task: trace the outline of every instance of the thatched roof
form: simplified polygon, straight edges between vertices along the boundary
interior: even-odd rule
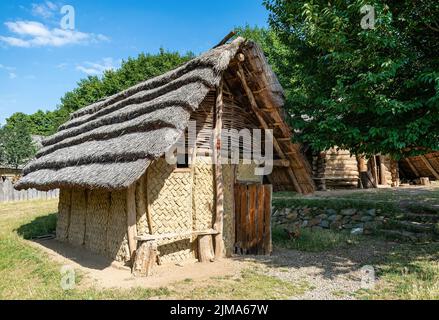
[[[239,37],[232,42],[213,49],[176,69],[137,85],[77,111],[71,117],[69,121],[60,127],[57,133],[43,141],[43,148],[39,150],[37,157],[24,168],[24,177],[16,184],[17,189],[33,188],[44,190],[65,187],[102,188],[116,190],[128,187],[144,173],[151,162],[161,156],[177,142],[187,127],[192,112],[197,109],[210,91],[218,87],[223,74],[239,51],[243,51],[247,47],[256,45]],[[272,74],[261,77],[269,79],[275,78]],[[274,97],[280,94],[269,88]]]

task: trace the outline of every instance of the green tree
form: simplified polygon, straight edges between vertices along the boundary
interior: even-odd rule
[[[275,63],[282,83],[287,93],[287,107],[291,117],[291,124],[302,131],[299,139],[309,142],[315,150],[322,150],[336,145],[358,154],[388,153],[396,157],[439,149],[439,22],[439,3],[435,1],[411,1],[357,0],[347,1],[299,0],[295,1],[281,0],[265,0],[264,4],[270,12],[270,26],[287,50],[284,59]],[[376,19],[374,29],[363,29],[359,24],[365,14],[360,11],[366,3],[374,8]]]
[[[27,121],[15,122],[14,125],[6,125],[0,129],[0,153],[2,156],[4,163],[8,164],[16,168],[30,160],[36,154],[36,149],[33,143]]]

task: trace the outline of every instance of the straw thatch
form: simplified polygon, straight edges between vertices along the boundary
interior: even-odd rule
[[[43,142],[44,147],[37,153],[37,159],[28,164],[24,170],[24,176],[16,186],[17,189],[32,188],[43,190],[64,187],[102,188],[115,190],[126,188],[141,177],[151,162],[162,155],[177,142],[187,125],[192,111],[196,110],[209,91],[218,85],[224,71],[243,43],[245,39],[239,38],[229,44],[213,49],[197,58],[176,69],[156,78],[149,80],[82,109],[73,114],[68,122],[59,128],[59,132]]]

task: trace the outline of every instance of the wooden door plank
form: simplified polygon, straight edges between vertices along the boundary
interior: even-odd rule
[[[271,252],[271,211],[272,189],[271,185],[265,185],[264,188],[265,188],[264,193],[264,254],[269,255]]]
[[[249,225],[247,229],[247,231],[249,242],[249,250],[251,254],[255,253],[256,232],[255,218],[256,204],[256,200],[257,186],[255,185],[251,185],[248,187],[249,191],[249,208],[248,212],[249,218]]]
[[[235,253],[238,254],[240,250],[242,240],[241,237],[241,227],[242,229],[241,220],[241,189],[240,185],[236,184],[235,184],[234,188],[235,200],[234,211],[235,209]]]
[[[247,188],[244,184],[241,187],[241,202],[240,200],[241,212],[240,214],[241,218],[241,248],[242,254],[246,254],[247,246],[246,230],[247,226],[247,212],[248,207],[247,192]]]
[[[257,235],[258,233],[257,240],[257,254],[263,254],[263,250],[264,228],[264,198],[265,192],[264,194],[265,189],[263,185],[262,185],[258,187],[257,200]]]

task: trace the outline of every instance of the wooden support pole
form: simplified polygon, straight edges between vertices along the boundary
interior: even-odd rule
[[[264,129],[269,129],[268,125],[260,113],[256,100],[250,88],[249,87],[245,78],[244,72],[241,65],[238,65],[239,71],[237,71],[237,74],[245,91],[248,98],[250,102],[250,106]],[[288,175],[293,184],[296,191],[300,193],[304,193],[304,191],[299,184],[295,175],[291,167],[288,167],[287,170]],[[281,158],[286,159],[286,156],[275,137],[273,137],[273,145],[277,153]]]
[[[371,165],[372,169],[371,169],[374,181],[374,187],[377,188],[379,184],[377,169],[376,157],[374,154],[371,159]]]
[[[216,100],[215,111],[216,115],[215,128],[215,142],[214,149],[216,194],[216,214],[213,228],[219,233],[214,236],[215,242],[215,259],[219,259],[223,257],[224,253],[223,227],[224,211],[224,199],[223,180],[221,158],[221,137],[223,122],[222,123],[223,107],[223,80],[221,80],[216,93]]]
[[[439,179],[439,174],[432,166],[428,160],[424,155],[421,155],[420,157],[426,166],[432,174],[438,181]]]
[[[130,253],[130,258],[132,263],[134,262],[134,258],[137,247],[137,242],[134,238],[137,236],[137,232],[136,221],[137,223],[136,214],[136,199],[135,195],[136,187],[136,183],[132,184],[127,190],[127,195],[126,199],[127,203],[126,207],[127,209],[127,230],[128,242]]]
[[[385,157],[381,155],[379,155],[380,165],[380,181],[382,185],[386,185],[387,183],[386,174],[386,167],[384,161],[385,161]]]
[[[157,248],[157,243],[154,241],[146,241],[141,243],[136,253],[135,260],[133,264],[133,275],[137,277],[146,277],[152,275],[152,271],[156,261],[158,251]]]
[[[395,159],[390,159],[390,168],[392,180],[392,187],[398,187],[400,186],[399,167],[398,161],[394,160]]]
[[[212,236],[208,235],[202,235],[198,236],[198,258],[199,262],[212,262],[214,259],[214,254],[212,240]]]

